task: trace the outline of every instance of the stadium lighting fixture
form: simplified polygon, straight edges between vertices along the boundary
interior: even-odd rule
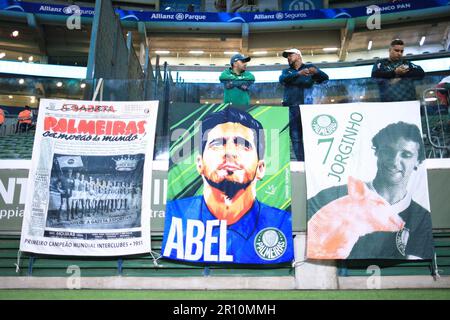
[[[64,84],[60,81],[59,80],[56,84],[57,87],[62,87],[63,85]]]
[[[171,52],[167,50],[156,50],[155,53],[158,54],[168,54]]]
[[[23,78],[21,78],[20,80],[19,78],[19,82],[18,80],[19,84],[21,84],[21,85],[25,83],[23,82],[25,82]]]
[[[224,54],[228,55],[232,55],[237,54],[240,52],[234,51],[224,51]]]
[[[328,52],[338,51],[337,50],[339,49],[336,47],[330,47],[326,48],[323,48],[323,51]]]
[[[86,83],[81,83],[80,86],[83,90],[86,86]]]
[[[0,59],[4,58],[6,55],[6,53],[5,52],[1,52],[0,55]]]
[[[19,35],[19,31],[17,30],[15,30],[11,33],[12,37],[18,37]]]
[[[255,55],[264,55],[268,53],[267,51],[256,51],[252,53]]]
[[[202,54],[205,52],[201,50],[192,50],[188,52],[191,54]]]
[[[372,48],[373,42],[371,39],[368,43],[368,48],[366,49],[370,51]]]

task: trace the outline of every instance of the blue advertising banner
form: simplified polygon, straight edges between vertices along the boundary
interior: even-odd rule
[[[219,22],[242,23],[281,21],[291,21],[319,19],[353,18],[366,16],[373,13],[372,9],[368,10],[368,7],[362,6],[363,7],[347,8],[324,9],[297,11],[259,12],[235,13],[219,12],[215,13],[207,12],[201,13],[175,12],[136,11],[115,9],[121,20],[129,21],[158,22],[156,21],[179,22],[202,22],[215,23]],[[55,5],[21,2],[9,0],[0,0],[0,10],[40,14],[50,14],[67,16],[76,15],[83,17],[93,17],[94,13],[94,8],[90,7],[81,7],[75,11],[73,6]],[[393,13],[412,10],[417,10],[448,5],[448,0],[431,0],[425,1],[411,0],[397,3],[387,3],[378,5],[381,13]]]

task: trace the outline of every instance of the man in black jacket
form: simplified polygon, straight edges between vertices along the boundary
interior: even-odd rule
[[[321,83],[329,79],[328,75],[312,64],[304,64],[300,50],[294,48],[283,51],[283,57],[288,59],[289,68],[283,70],[281,76],[279,77],[279,81],[284,87],[283,106],[289,106],[290,120],[290,135],[294,152],[298,161],[304,161],[304,151],[302,139],[302,131],[299,105],[304,104],[304,88],[310,88],[316,83]]]
[[[404,48],[404,43],[401,39],[396,39],[391,42],[391,45],[389,51],[389,58],[381,59],[376,62],[373,67],[371,77],[379,80],[380,99],[384,102],[397,101],[404,101],[417,100],[415,88],[413,80],[423,78],[425,74],[422,68],[403,58]]]

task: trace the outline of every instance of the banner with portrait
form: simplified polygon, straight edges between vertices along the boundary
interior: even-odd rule
[[[231,107],[225,104],[172,104],[169,115],[170,137],[170,155],[166,212],[162,253],[164,257],[191,262],[214,263],[266,264],[289,262],[293,260],[293,247],[291,213],[290,156],[288,108],[265,106],[241,107]]]
[[[305,166],[307,186],[308,212],[307,237],[307,258],[315,259],[431,259],[434,255],[427,175],[425,164],[425,153],[421,128],[420,105],[418,101],[385,103],[358,103],[326,105],[302,105],[301,110],[305,149]]]
[[[20,246],[21,251],[46,254],[90,256],[110,256],[136,254],[150,252],[150,199],[151,189],[152,162],[158,105],[158,101],[128,102],[102,101],[57,100],[41,99],[32,156],[32,164],[29,172]]]

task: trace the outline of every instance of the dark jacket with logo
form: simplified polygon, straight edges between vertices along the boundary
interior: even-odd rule
[[[312,64],[303,64],[297,69],[290,67],[283,70],[281,75],[279,78],[279,82],[286,88],[284,89],[283,104],[285,106],[295,106],[299,105],[304,104],[304,88],[310,88],[316,83],[321,83],[329,79],[328,75]],[[298,72],[306,68],[309,68],[314,66],[317,70],[319,72],[311,76],[299,75]]]
[[[414,64],[407,60],[403,59],[396,61],[392,61],[387,58],[381,59],[376,62],[373,67],[371,77],[377,79],[379,87],[381,101],[385,102],[400,101],[405,101],[416,100],[416,94],[415,85],[413,81],[418,79],[422,79],[425,74],[423,70],[420,66]],[[409,67],[409,71],[403,75],[396,75],[394,70],[401,65],[405,65]]]

